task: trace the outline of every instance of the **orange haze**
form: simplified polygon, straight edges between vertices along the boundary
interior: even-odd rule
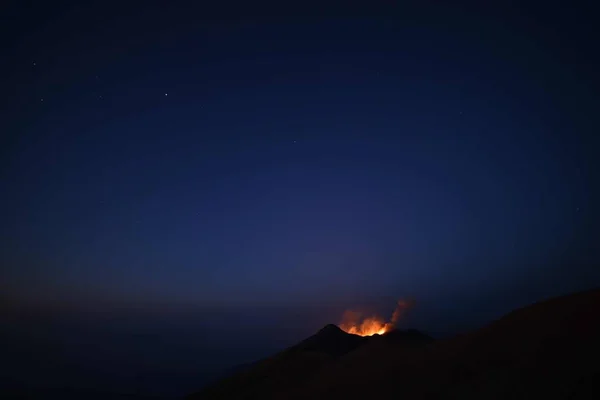
[[[372,316],[363,318],[361,314],[355,311],[350,310],[345,312],[339,325],[339,327],[347,333],[354,334],[361,336],[371,336],[377,334],[381,335],[394,329],[397,323],[405,311],[412,306],[412,302],[400,300],[389,321],[386,321],[382,318],[378,316]]]

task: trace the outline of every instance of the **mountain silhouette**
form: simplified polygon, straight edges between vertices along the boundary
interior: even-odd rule
[[[523,399],[537,397],[548,399],[585,399],[600,398],[600,290],[592,290],[542,301],[514,311],[481,329],[444,340],[434,340],[419,331],[393,331],[380,336],[364,337],[348,334],[334,325],[328,325],[296,345],[190,395],[189,399],[326,399],[336,398],[419,399]]]
[[[366,343],[368,338],[349,334],[345,332],[335,325],[328,324],[314,335],[306,339],[295,346],[291,347],[288,351],[295,352],[317,352],[326,354],[335,357],[341,356],[353,350]]]

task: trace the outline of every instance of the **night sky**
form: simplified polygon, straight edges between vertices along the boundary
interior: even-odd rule
[[[530,301],[600,285],[598,196],[600,140],[597,30],[590,6],[547,3],[540,7],[436,5],[420,1],[418,6],[388,4],[380,8],[281,9],[203,8],[204,2],[18,2],[0,10],[0,246],[0,291],[5,311],[47,322],[49,317],[118,329],[136,320],[135,335],[168,331],[190,345],[184,352],[209,365],[225,367],[289,344],[338,319],[345,308],[366,307],[384,315],[392,311],[398,298],[413,298],[416,305],[404,323],[440,335],[474,327]],[[239,349],[224,345],[234,335]],[[49,348],[63,337],[57,333]]]

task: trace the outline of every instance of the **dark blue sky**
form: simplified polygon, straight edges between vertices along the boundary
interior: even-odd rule
[[[298,16],[307,10],[270,10],[270,18],[255,9],[253,14],[178,4],[41,3],[30,6],[16,2],[3,13],[0,110],[2,138],[0,179],[1,289],[10,304],[38,309],[129,310],[134,313],[190,312],[205,323],[260,333],[252,323],[257,317],[267,328],[289,326],[289,338],[297,339],[337,317],[345,307],[366,306],[387,314],[397,298],[410,296],[417,300],[412,322],[427,330],[445,332],[475,325],[536,298],[597,286],[600,282],[597,198],[598,164],[598,57],[591,38],[595,29],[586,6],[576,9],[545,4],[543,8],[440,6],[389,6],[371,10],[327,9],[322,16]]]

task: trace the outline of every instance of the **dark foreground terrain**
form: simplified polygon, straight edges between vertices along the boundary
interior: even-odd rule
[[[334,325],[328,325],[314,335],[295,346],[257,363],[190,396],[189,399],[405,399],[600,399],[600,290],[593,290],[540,302],[514,311],[500,319],[476,331],[445,340],[434,341],[427,336],[416,331],[394,331],[382,336],[365,338],[345,333]]]

